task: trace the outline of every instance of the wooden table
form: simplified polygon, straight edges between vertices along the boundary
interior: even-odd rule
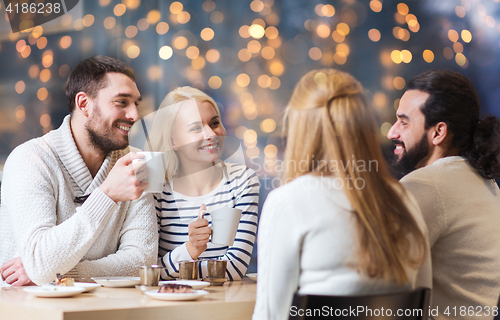
[[[256,289],[256,283],[245,277],[242,281],[226,282],[222,287],[210,286],[205,289],[211,293],[197,301],[159,301],[153,299],[134,288],[106,288],[102,287],[90,293],[85,293],[69,298],[38,298],[25,292],[20,287],[0,288],[0,320],[80,320],[84,319],[97,320],[139,319],[143,320],[150,319],[159,319],[236,320],[251,319],[255,303]]]

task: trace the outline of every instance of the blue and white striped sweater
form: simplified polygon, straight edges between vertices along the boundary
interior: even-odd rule
[[[209,242],[207,250],[200,255],[197,259],[219,259],[228,260],[227,269],[227,277],[231,280],[238,280],[243,277],[250,261],[257,230],[258,212],[259,182],[258,178],[254,171],[243,165],[226,163],[227,174],[213,191],[206,195],[198,197],[188,197],[173,191],[169,184],[165,184],[162,193],[155,196],[155,201],[159,230],[159,263],[166,268],[162,275],[162,279],[169,279],[178,277],[178,261],[191,259],[184,243],[189,240],[188,231],[188,224],[197,219],[198,210],[203,203],[207,206],[207,213],[205,217],[211,225],[210,212],[222,206],[229,206],[238,208],[242,210],[242,215],[234,243],[232,247],[213,245]],[[207,270],[206,263],[202,263],[200,270],[200,277],[207,276]]]

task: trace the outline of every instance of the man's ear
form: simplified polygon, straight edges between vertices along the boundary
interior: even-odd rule
[[[448,127],[446,123],[444,122],[439,122],[439,123],[435,125],[433,129],[431,129],[431,135],[432,133],[431,139],[431,143],[436,146],[440,145],[444,142],[448,135]]]
[[[75,110],[77,110],[82,113],[85,117],[88,117],[89,113],[88,112],[90,102],[91,104],[89,96],[84,92],[80,92],[76,94],[75,99]]]

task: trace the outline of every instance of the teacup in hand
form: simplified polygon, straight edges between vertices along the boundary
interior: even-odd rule
[[[134,159],[133,163],[140,161],[145,161],[148,171],[147,180],[148,184],[144,191],[144,192],[149,193],[156,193],[161,192],[165,180],[166,164],[167,154],[163,152],[138,152],[136,153],[144,155],[144,159]]]
[[[212,229],[211,242],[214,244],[226,246],[232,246],[234,242],[238,227],[241,216],[242,210],[234,208],[226,207],[222,207],[209,213],[211,214],[212,222],[211,229]]]

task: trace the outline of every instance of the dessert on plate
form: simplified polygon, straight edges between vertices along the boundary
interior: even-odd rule
[[[74,280],[73,278],[63,277],[61,274],[57,273],[54,283],[59,286],[74,286]]]
[[[165,284],[160,287],[158,293],[193,293],[193,289],[192,287],[188,285],[178,284]]]

